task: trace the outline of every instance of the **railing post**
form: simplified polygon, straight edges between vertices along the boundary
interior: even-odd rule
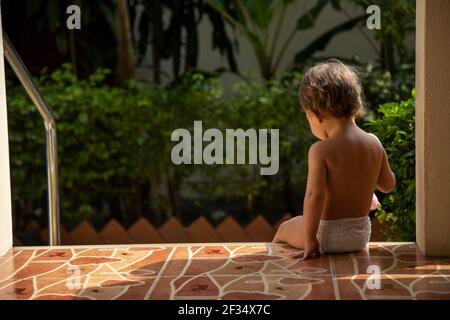
[[[3,52],[3,38],[1,33],[0,36],[0,257],[13,247],[13,235],[12,231],[13,227],[11,204],[10,171],[8,125],[6,99],[6,86],[4,65]],[[2,32],[1,18],[2,14],[0,4],[0,32]]]
[[[4,55],[6,59],[39,112],[44,121],[46,133],[46,157],[47,169],[48,191],[49,233],[49,245],[54,246],[60,244],[60,232],[59,209],[58,176],[57,163],[57,146],[56,127],[54,118],[50,110],[40,94],[23,62],[18,54],[15,50],[5,32],[3,32]]]

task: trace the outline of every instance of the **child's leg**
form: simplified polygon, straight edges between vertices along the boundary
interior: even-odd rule
[[[287,243],[292,246],[300,249],[304,249],[304,235],[303,216],[297,216],[285,222],[280,225],[274,238],[272,242],[283,242]]]

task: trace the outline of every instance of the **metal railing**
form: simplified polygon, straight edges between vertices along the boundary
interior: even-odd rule
[[[49,231],[49,246],[60,245],[60,232],[59,209],[58,177],[57,162],[57,146],[56,127],[54,118],[49,108],[40,94],[23,62],[11,43],[5,32],[3,32],[3,37],[4,55],[6,59],[39,112],[44,121],[46,133],[46,159],[47,169],[48,191]]]

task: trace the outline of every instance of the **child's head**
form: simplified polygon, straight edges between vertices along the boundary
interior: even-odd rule
[[[361,115],[363,111],[362,91],[360,82],[356,73],[353,69],[345,65],[337,59],[331,59],[323,63],[319,63],[307,70],[299,89],[300,104],[306,112],[315,116],[321,123],[323,119],[331,118],[352,118]]]

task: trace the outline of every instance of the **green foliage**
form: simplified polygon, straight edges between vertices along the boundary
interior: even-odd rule
[[[52,70],[60,66],[62,61],[71,61],[77,74],[88,75],[98,68],[113,67],[117,64],[114,18],[115,11],[114,7],[116,0],[104,0],[96,2],[85,0],[64,1],[58,0],[34,0],[32,1],[4,1],[2,5],[3,17],[2,22],[5,30],[13,44],[26,63],[32,74],[38,74],[44,66]],[[68,17],[67,10],[68,6],[73,4],[80,7],[82,29],[68,32],[66,21]],[[38,60],[32,59],[27,59],[27,52],[33,52],[36,47],[45,49],[46,54]]]
[[[3,24],[10,38],[19,52],[32,51],[36,44],[45,45],[46,53],[38,60],[38,64],[30,71],[38,74],[43,65],[52,70],[56,69],[62,61],[70,60],[77,74],[88,75],[98,68],[116,69],[117,65],[117,28],[115,19],[117,1],[113,0],[90,1],[86,0],[77,0],[70,2],[58,0],[34,0],[32,1],[4,1],[2,5],[3,13]],[[157,0],[145,1],[127,0],[131,29],[135,31],[132,39],[139,66],[151,69],[156,83],[160,83],[163,76],[176,81],[187,72],[197,68],[200,48],[200,34],[199,25],[207,18],[211,25],[212,50],[217,49],[228,61],[230,71],[237,72],[234,50],[236,46],[225,30],[225,23],[220,14],[205,4],[203,0],[190,1],[180,0]],[[82,28],[73,32],[67,32],[66,21],[68,17],[66,10],[71,3],[80,7]],[[172,68],[170,75],[162,71],[163,60],[171,60]],[[151,49],[152,60],[150,64],[142,62]],[[32,42],[38,38],[40,42]]]
[[[395,73],[382,69],[370,63],[369,63],[360,67],[360,76],[364,90],[365,100],[365,106],[378,115],[380,112],[379,105],[392,101],[406,100],[410,97],[411,91],[415,86],[414,64],[407,64],[399,65]]]
[[[237,65],[235,60],[233,39],[228,36],[225,29],[225,24],[220,14],[205,4],[203,0],[196,1],[174,0],[168,1],[154,0],[150,1],[130,1],[130,17],[133,26],[137,27],[138,32],[133,36],[140,64],[148,52],[150,42],[152,46],[152,63],[151,67],[154,75],[154,81],[159,84],[161,76],[168,76],[162,72],[161,64],[163,60],[172,60],[172,77],[175,81],[182,77],[185,73],[197,68],[200,46],[200,33],[199,26],[207,17],[211,25],[212,50],[218,49],[221,55],[226,56],[231,71],[237,71]],[[171,17],[163,20],[164,16]]]
[[[313,140],[306,118],[298,105],[297,89],[302,75],[295,73],[286,75],[283,80],[264,83],[244,81],[235,84],[225,98],[222,87],[217,78],[208,78],[201,74],[192,74],[183,78],[179,84],[173,87],[149,86],[133,81],[122,87],[112,87],[105,84],[109,74],[108,70],[99,70],[83,81],[76,77],[68,65],[50,75],[36,79],[39,88],[55,115],[57,124],[61,206],[64,224],[72,226],[87,218],[99,226],[112,216],[127,225],[144,215],[157,225],[173,214],[186,223],[202,215],[215,222],[214,210],[235,215],[243,224],[258,214],[263,214],[271,221],[275,221],[285,212],[297,213],[301,206],[306,179],[306,165],[308,149]],[[204,130],[212,127],[221,129],[232,128],[280,128],[280,170],[276,176],[260,176],[258,165],[217,165],[175,166],[169,158],[175,142],[171,142],[171,133],[178,128],[193,130],[194,120],[202,120]],[[8,84],[8,107],[14,218],[19,229],[29,216],[40,217],[42,223],[46,224],[46,194],[44,129],[39,115],[21,88]],[[383,199],[383,206],[377,217],[390,222],[399,240],[413,240],[415,232],[414,125],[414,97],[401,103],[390,102],[380,106],[378,118],[367,122],[367,129],[379,137],[387,151],[392,168],[398,178],[395,191]]]
[[[61,207],[64,224],[71,226],[87,218],[99,225],[112,216],[127,225],[144,214],[157,224],[164,221],[167,216],[176,215],[184,219],[212,212],[193,212],[192,206],[211,206],[215,209],[227,209],[232,204],[237,210],[233,213],[245,218],[262,212],[258,208],[268,208],[267,214],[276,213],[281,214],[287,210],[282,199],[287,183],[290,189],[302,190],[305,178],[305,160],[310,137],[305,118],[298,106],[296,89],[301,76],[295,74],[281,82],[273,81],[268,84],[242,83],[233,88],[229,98],[225,100],[219,80],[195,74],[186,77],[175,87],[149,86],[136,82],[130,82],[124,87],[112,87],[105,84],[109,71],[100,69],[85,80],[77,79],[69,65],[35,81],[55,115],[57,126]],[[280,128],[280,156],[288,161],[281,161],[280,175],[265,179],[259,175],[259,169],[252,166],[175,166],[170,159],[172,131],[178,128],[192,129],[194,120],[202,120],[204,128]],[[45,190],[46,191],[44,129],[39,115],[21,88],[8,84],[8,101],[13,199],[16,225],[20,226],[27,215],[40,216],[42,224],[46,224]],[[197,191],[198,197],[186,196],[185,189]],[[273,203],[282,204],[275,209]]]
[[[52,108],[55,115],[57,124],[60,186],[63,212],[68,220],[86,217],[83,213],[95,211],[85,209],[87,204],[91,204],[91,200],[100,201],[105,193],[115,194],[120,191],[110,185],[110,180],[122,181],[140,177],[142,164],[148,160],[150,150],[139,148],[145,140],[152,124],[153,107],[150,99],[145,99],[145,90],[136,86],[127,91],[123,89],[106,87],[102,83],[108,72],[100,70],[85,80],[78,80],[67,65],[62,70],[57,70],[48,77],[39,79],[38,85],[45,99]],[[13,185],[13,196],[15,200],[26,199],[38,201],[42,198],[42,192],[45,187],[45,164],[39,155],[44,155],[44,128],[33,106],[26,97],[21,89],[12,88],[12,93],[8,95],[11,142],[11,150]],[[25,195],[21,188],[30,184],[40,186],[31,188]],[[145,116],[149,121],[138,126],[136,121]],[[27,163],[23,163],[23,157],[29,157]],[[18,175],[22,170],[28,173]],[[19,205],[16,210],[24,210]],[[39,163],[32,158],[37,156]]]
[[[380,50],[379,53],[379,61],[382,68],[391,72],[395,72],[398,66],[407,63],[412,63],[414,60],[414,51],[407,48],[405,41],[406,37],[414,33],[415,29],[416,7],[416,0],[352,0],[364,9],[371,5],[378,5],[381,10],[381,20],[382,28],[374,30],[375,37],[379,43]]]
[[[289,6],[295,1],[291,0],[271,0],[267,1],[255,0],[250,0],[246,1],[238,0],[227,1],[223,0],[205,0],[213,9],[220,13],[227,22],[234,28],[240,31],[247,39],[251,45],[257,59],[261,75],[267,80],[273,79],[275,76],[282,58],[293,39],[300,32],[310,29],[314,27],[319,16],[329,2],[335,10],[340,10],[340,0],[319,0],[315,1],[313,6],[298,17],[295,27],[290,29],[285,39],[281,42],[280,34],[284,20],[286,19],[286,12],[293,9]],[[297,53],[294,60],[297,65],[301,65],[315,53],[324,49],[332,38],[336,35],[340,33],[351,29],[363,20],[365,16],[361,15],[334,27],[322,34],[307,45],[306,48]],[[270,27],[272,24],[276,26],[272,35]]]
[[[276,128],[280,129],[280,143],[279,147],[280,165],[279,173],[274,176],[261,176],[259,166],[251,165],[224,166],[220,168],[213,166],[203,166],[204,176],[209,178],[202,181],[209,186],[201,192],[207,192],[214,197],[226,197],[230,199],[239,199],[245,207],[245,214],[240,216],[244,220],[255,214],[268,213],[269,220],[273,220],[275,216],[287,211],[297,213],[303,200],[302,195],[306,180],[306,165],[308,149],[313,140],[306,118],[298,103],[297,89],[301,78],[300,74],[293,73],[281,81],[272,80],[267,83],[249,82],[240,82],[234,85],[232,93],[217,114],[215,123],[221,128],[241,128],[245,129]]]
[[[305,48],[296,54],[294,58],[294,62],[296,65],[297,69],[300,69],[306,62],[310,60],[316,52],[324,50],[333,37],[342,32],[348,31],[355,27],[363,21],[366,16],[365,15],[361,15],[356,17],[342,23],[336,26],[325,32],[313,41]]]
[[[368,130],[378,136],[385,148],[388,156],[391,167],[396,177],[397,184],[395,190],[390,194],[385,197],[382,203],[382,207],[378,209],[377,216],[381,222],[386,221],[391,223],[393,232],[390,236],[395,240],[406,241],[415,241],[415,121],[415,92],[413,91],[412,97],[406,101],[386,103],[380,106],[381,118],[367,122]]]

